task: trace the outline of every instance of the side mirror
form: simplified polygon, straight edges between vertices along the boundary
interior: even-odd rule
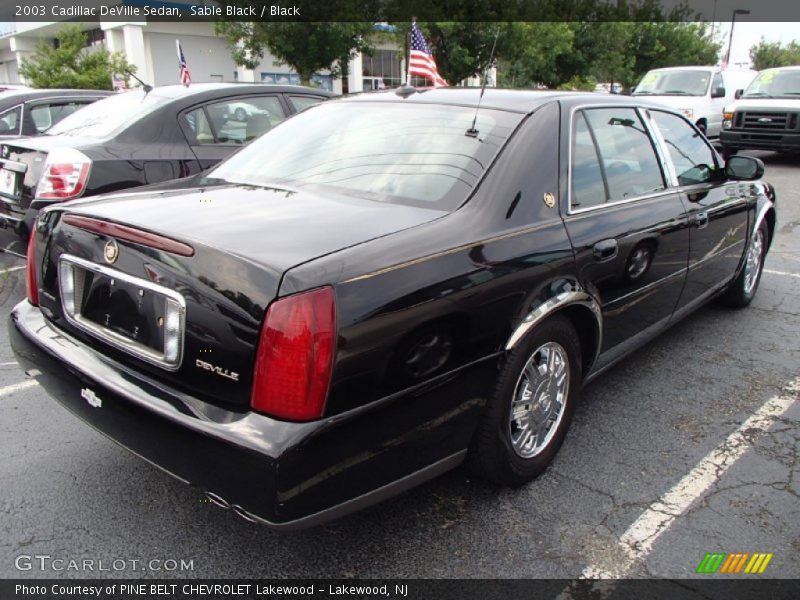
[[[743,94],[744,90],[742,89],[737,89],[734,94],[734,98],[737,99],[741,98],[741,97]]]
[[[725,97],[726,93],[726,90],[724,86],[721,86],[716,88],[712,89],[711,96],[711,98],[718,98]]]
[[[730,180],[750,181],[759,179],[763,176],[765,169],[763,162],[759,159],[746,156],[730,156],[725,164],[725,171],[726,177]]]

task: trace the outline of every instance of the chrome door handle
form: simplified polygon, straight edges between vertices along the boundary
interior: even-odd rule
[[[602,262],[613,259],[618,254],[618,242],[614,239],[608,239],[597,242],[593,247],[593,254],[595,261]]]
[[[693,217],[692,222],[698,229],[702,229],[708,226],[709,222],[709,218],[707,212],[703,212],[697,214]]]

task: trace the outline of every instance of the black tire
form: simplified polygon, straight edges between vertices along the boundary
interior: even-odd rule
[[[756,233],[751,239],[744,259],[745,263],[737,277],[720,298],[721,303],[734,308],[743,308],[750,304],[757,292],[763,270],[763,266],[769,241],[769,231],[766,223],[762,221]],[[760,242],[760,249],[757,262],[750,262],[756,258],[751,256],[751,252],[757,251],[756,246]],[[757,268],[753,280],[753,268]]]
[[[469,464],[478,475],[495,483],[507,486],[520,486],[530,481],[543,472],[554,458],[565,437],[573,416],[575,400],[582,380],[580,343],[572,323],[565,317],[557,315],[548,319],[527,335],[508,356],[501,370],[493,396],[488,401],[483,418],[470,449]],[[532,456],[526,457],[514,448],[513,431],[521,422],[511,419],[512,401],[525,384],[524,371],[529,362],[541,359],[544,355],[539,351],[546,347],[555,349],[556,357],[561,351],[551,344],[556,344],[566,355],[568,383],[562,397],[563,410],[559,410],[560,418],[555,420],[543,440],[548,440]],[[545,403],[539,403],[531,396],[530,406],[544,407]],[[523,408],[522,412],[526,415],[534,412]],[[555,396],[550,396],[549,405]]]

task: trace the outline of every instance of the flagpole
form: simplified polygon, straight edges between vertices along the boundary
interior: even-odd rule
[[[407,50],[408,48],[407,60],[406,81],[406,85],[411,85],[411,72],[410,74],[411,67],[410,63],[411,61],[410,57],[411,49],[411,39],[412,31],[413,27],[416,22],[415,17],[412,17],[412,29],[409,30],[407,38]]]

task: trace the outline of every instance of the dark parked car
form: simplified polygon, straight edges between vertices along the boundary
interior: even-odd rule
[[[0,142],[14,138],[40,135],[77,110],[102,98],[109,96],[111,92],[96,90],[50,89],[33,89],[26,88],[3,91],[0,95]]]
[[[64,406],[114,440],[249,520],[289,528],[321,522],[396,494],[468,460],[483,476],[501,484],[520,485],[544,470],[564,440],[581,386],[715,296],[736,307],[748,304],[755,294],[775,225],[775,195],[757,158],[733,157],[725,166],[696,127],[675,111],[616,96],[488,90],[478,110],[478,90],[449,89],[410,95],[376,94],[320,104],[283,123],[183,189],[137,192],[50,207],[40,217],[28,251],[28,298],[14,308],[10,323],[11,342],[21,366]]]
[[[211,167],[286,117],[333,95],[327,91],[294,86],[227,84],[160,87],[150,91],[136,90],[111,96],[85,110],[68,117],[39,137],[4,144],[0,152],[0,219],[26,237],[36,215],[41,208],[61,201],[185,177]]]

